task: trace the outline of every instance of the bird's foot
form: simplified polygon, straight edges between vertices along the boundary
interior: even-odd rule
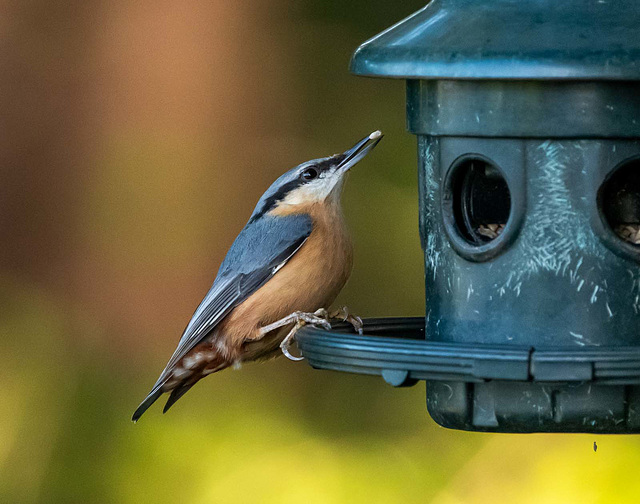
[[[305,358],[301,356],[295,356],[291,354],[289,350],[295,336],[298,330],[306,324],[304,321],[300,320],[294,326],[280,344],[280,348],[284,356],[291,360],[296,361],[300,361]]]
[[[363,335],[363,321],[359,316],[351,314],[346,306],[342,306],[341,308],[335,311],[330,314],[329,318],[339,319],[352,325],[354,329],[359,335]]]
[[[297,315],[297,319],[295,325],[283,340],[280,345],[281,350],[284,355],[291,360],[298,361],[303,360],[305,357],[292,355],[289,350],[297,332],[300,328],[307,324],[318,325],[327,330],[331,330],[331,325],[328,320],[330,317],[326,309],[321,308],[312,314],[303,312],[296,312],[292,315]]]
[[[280,320],[261,328],[260,331],[260,336],[263,336],[272,331],[281,327],[294,323],[294,326],[283,340],[280,345],[283,354],[288,358],[295,361],[303,360],[303,357],[299,357],[292,355],[289,351],[291,344],[295,337],[295,335],[300,328],[308,324],[320,326],[327,330],[331,330],[331,325],[329,321],[329,314],[323,307],[313,313],[301,312],[295,312]]]

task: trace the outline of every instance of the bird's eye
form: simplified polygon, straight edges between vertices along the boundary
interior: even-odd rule
[[[318,173],[316,169],[312,168],[308,168],[302,172],[301,177],[305,180],[311,180],[315,179],[318,175]]]

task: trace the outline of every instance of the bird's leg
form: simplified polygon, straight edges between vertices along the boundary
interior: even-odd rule
[[[351,324],[356,332],[360,335],[364,334],[363,333],[363,323],[362,319],[358,316],[351,314],[346,306],[342,306],[341,308],[335,311],[330,314],[329,318],[333,318],[340,319],[344,322],[347,322]]]
[[[281,327],[294,323],[295,324],[281,343],[280,347],[284,355],[291,360],[302,360],[302,357],[295,357],[289,352],[289,348],[296,333],[301,327],[307,324],[318,325],[327,330],[331,330],[331,325],[328,320],[329,317],[328,312],[323,307],[313,313],[295,312],[282,319],[260,328],[258,336],[262,337],[268,333]]]
[[[323,326],[322,327],[327,330],[331,330],[331,325],[327,319],[326,310],[321,308],[314,313],[299,312],[299,311],[293,313],[284,318],[263,327],[259,331],[259,336],[261,337],[274,330],[287,325],[301,321],[310,324]]]

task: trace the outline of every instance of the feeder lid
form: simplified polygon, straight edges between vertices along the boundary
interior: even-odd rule
[[[636,0],[528,0],[432,0],[427,6],[361,45],[353,55],[350,67],[352,72],[359,75],[414,79],[520,79],[579,80],[640,80],[640,9]]]

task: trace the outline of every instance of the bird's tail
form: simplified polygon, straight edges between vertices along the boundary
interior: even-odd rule
[[[137,422],[144,412],[163,394],[162,386],[155,386],[138,407],[135,411],[132,417],[132,422]]]
[[[196,382],[194,382],[187,384],[179,386],[172,390],[170,395],[163,409],[163,413],[166,413],[176,401],[182,397]]]
[[[205,370],[204,365],[197,369],[192,371],[191,375],[175,385],[172,384],[167,386],[169,380],[171,380],[171,374],[163,372],[151,391],[138,407],[132,417],[132,421],[136,422],[144,413],[163,393],[171,391],[170,395],[163,409],[163,413],[167,412],[175,402],[179,399],[198,381],[206,375],[219,371],[228,367],[231,363],[218,354],[217,360],[211,360],[205,364],[210,368]]]

